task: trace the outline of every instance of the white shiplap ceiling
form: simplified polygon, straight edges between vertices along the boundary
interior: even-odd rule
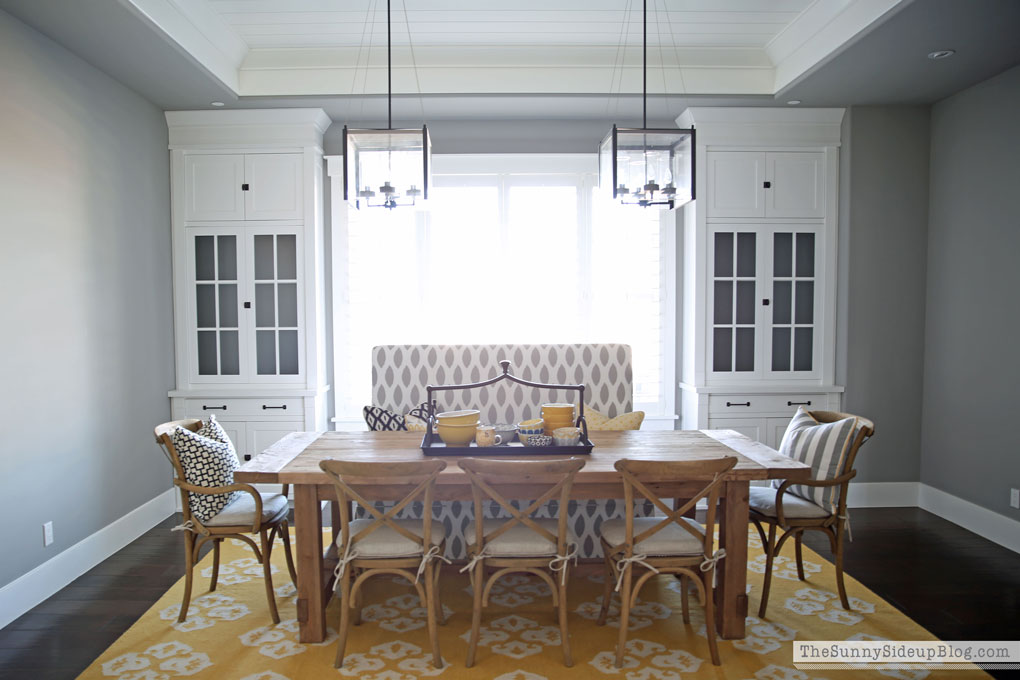
[[[586,2],[550,2],[539,0],[466,2],[453,0],[392,0],[392,26],[395,41],[406,44],[409,39],[419,46],[537,45],[616,46],[620,44],[640,45],[642,37],[642,3],[634,0],[597,0]],[[343,3],[332,0],[209,0],[213,8],[250,48],[332,48],[386,43],[386,0],[359,0]],[[801,14],[813,0],[652,0],[648,4],[649,45],[655,48],[689,47],[756,48],[763,49]]]
[[[391,0],[393,92],[429,95],[628,95],[642,92],[642,0]],[[123,0],[239,97],[354,96],[386,93],[386,0]],[[648,94],[722,96],[773,95],[910,0],[648,0]]]

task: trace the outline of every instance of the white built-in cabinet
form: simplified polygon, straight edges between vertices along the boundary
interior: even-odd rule
[[[184,157],[184,171],[187,200],[185,207],[185,219],[189,221],[228,221],[301,220],[303,215],[303,153],[273,153],[227,154],[207,154],[191,154]]]
[[[777,448],[790,417],[800,404],[809,409],[838,410],[842,388],[834,384],[835,304],[838,162],[842,109],[808,110],[691,108],[677,119],[680,127],[697,127],[696,170],[698,180],[695,200],[683,209],[683,343],[681,369],[681,422],[684,429],[731,428],[770,446]]]
[[[320,109],[205,111],[168,112],[172,172],[173,246],[177,387],[170,392],[173,418],[206,417],[214,413],[244,459],[257,455],[290,431],[326,429],[326,385],[324,358],[324,268],[322,200],[322,136],[331,121]]]

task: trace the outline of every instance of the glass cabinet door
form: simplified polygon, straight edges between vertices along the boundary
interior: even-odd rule
[[[189,230],[189,256],[193,277],[192,297],[194,320],[194,370],[200,380],[207,377],[240,376],[242,358],[239,305],[240,286],[238,237],[236,233],[203,233]]]
[[[756,311],[759,235],[753,231],[716,231],[712,237],[712,281],[710,318],[712,326],[709,367],[714,374],[746,374],[756,371]]]
[[[771,323],[767,331],[770,347],[768,363],[770,373],[793,374],[797,377],[806,377],[817,370],[815,349],[818,341],[819,311],[818,307],[819,289],[817,279],[819,240],[814,227],[776,228],[771,235]]]
[[[258,377],[279,376],[297,376],[301,374],[300,323],[299,292],[298,288],[299,246],[297,233],[278,233],[256,234],[251,237],[253,274],[252,278],[254,315],[254,375]]]

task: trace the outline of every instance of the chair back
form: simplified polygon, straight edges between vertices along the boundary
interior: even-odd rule
[[[475,545],[479,555],[484,549],[486,544],[494,540],[518,524],[527,527],[547,540],[556,544],[558,556],[566,554],[568,512],[567,507],[573,482],[578,471],[584,467],[586,460],[576,457],[564,459],[544,460],[495,460],[468,458],[458,460],[458,465],[467,475],[471,483],[474,507]],[[538,497],[524,510],[518,510],[495,486],[507,484],[527,485],[531,497]],[[534,521],[532,516],[541,506],[555,498],[559,501],[556,536]],[[484,529],[484,504],[486,500],[494,501],[511,517],[486,535]]]
[[[658,461],[627,459],[618,460],[614,466],[622,474],[626,519],[626,534],[625,557],[633,557],[633,547],[673,524],[678,525],[701,542],[705,559],[713,555],[714,531],[718,501],[725,474],[736,465],[738,458],[730,456],[721,458],[693,461]],[[647,484],[651,483],[691,479],[698,480],[708,480],[704,486],[677,508],[669,508]],[[666,515],[660,522],[636,535],[634,533],[635,503],[635,493],[649,501]],[[685,516],[704,497],[708,503],[706,520],[703,532],[686,520]]]
[[[851,474],[854,470],[854,463],[859,450],[863,443],[872,437],[875,430],[873,421],[869,419],[849,413],[831,411],[818,410],[807,412],[811,417],[819,423],[829,423],[850,418],[856,418],[858,425],[853,435],[853,439],[847,452],[842,468],[836,472],[841,476]],[[846,497],[849,481],[842,484],[837,491],[838,497],[836,504],[837,514],[845,514]]]
[[[849,413],[817,410],[808,412],[811,417],[820,423],[830,423],[849,418],[856,418],[859,423],[847,454],[841,474],[846,474],[853,470],[855,459],[859,449],[863,443],[873,436],[875,430],[873,422],[866,418]]]
[[[385,526],[414,542],[420,544],[426,552],[431,544],[432,518],[431,511],[436,480],[438,476],[447,466],[446,461],[439,459],[420,461],[388,462],[359,462],[328,459],[319,462],[319,466],[331,480],[336,491],[340,507],[341,531],[341,543],[349,548],[358,540]],[[385,484],[403,491],[407,494],[385,513],[376,508],[373,502],[365,499],[355,488],[360,484]],[[397,513],[420,498],[424,504],[423,519],[423,535],[417,535],[396,523]],[[372,516],[374,521],[351,536],[350,528],[351,516],[350,501],[356,502]]]
[[[180,487],[176,482],[188,482],[178,454],[173,444],[171,435],[178,427],[182,427],[192,432],[197,432],[202,426],[202,421],[198,419],[184,419],[163,423],[153,428],[156,441],[165,455],[172,465],[175,483],[178,487],[181,495],[181,504],[184,522],[193,521],[191,511],[188,491]]]

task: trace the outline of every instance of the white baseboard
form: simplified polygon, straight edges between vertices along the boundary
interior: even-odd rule
[[[918,506],[985,538],[1016,552],[1020,553],[1020,522],[928,485],[920,483]]]
[[[72,546],[0,589],[0,628],[4,627],[137,538],[174,512],[174,497],[179,495],[175,489],[170,489]]]
[[[882,507],[917,507],[919,495],[919,482],[887,482],[859,483],[851,482],[849,486],[847,505],[851,508]]]

